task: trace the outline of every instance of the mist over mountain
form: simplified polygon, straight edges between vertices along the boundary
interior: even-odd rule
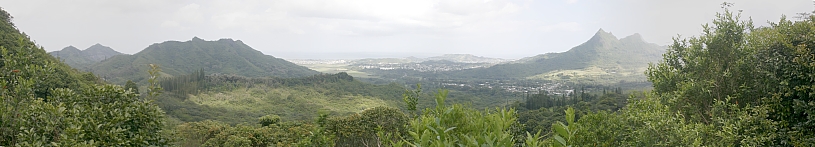
[[[319,73],[305,67],[296,65],[285,60],[266,55],[261,52],[254,49],[239,40],[226,39],[222,39],[215,41],[208,41],[195,37],[188,41],[167,41],[160,43],[153,44],[136,54],[130,55],[117,56],[91,66],[90,70],[103,78],[110,77],[109,81],[116,83],[123,82],[127,80],[140,81],[146,77],[147,73],[148,64],[157,64],[161,66],[162,73],[169,76],[188,74],[194,71],[203,70],[208,73],[231,74],[250,77],[299,77],[313,75]]]
[[[97,43],[84,50],[80,50],[74,46],[70,46],[66,47],[61,50],[57,51],[49,52],[49,54],[63,61],[70,66],[78,69],[85,70],[91,65],[95,63],[101,62],[101,61],[116,55],[122,55],[123,53],[118,52],[111,48]]]

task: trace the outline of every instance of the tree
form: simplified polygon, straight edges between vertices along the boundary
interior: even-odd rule
[[[367,109],[360,113],[344,117],[336,117],[327,120],[326,128],[328,133],[336,136],[335,145],[338,146],[379,146],[385,143],[383,140],[398,140],[407,135],[407,131],[408,117],[398,109],[385,107],[374,107],[376,108]],[[377,135],[378,131],[376,130],[385,130],[388,132],[382,135]]]
[[[140,95],[138,87],[135,83],[130,80],[128,80],[125,85],[124,88],[124,89],[132,92],[138,95],[139,93]]]
[[[403,100],[405,103],[408,110],[413,117],[417,117],[416,110],[417,112],[417,108],[418,100],[421,94],[421,84],[419,84],[417,83],[416,87],[418,88],[415,90],[408,90],[406,89],[402,96],[403,96]]]
[[[552,146],[559,147],[568,147],[572,146],[577,129],[575,122],[575,112],[573,108],[569,106],[565,112],[566,116],[567,125],[559,121],[556,123],[551,125],[555,133],[552,137],[555,141],[552,141]]]
[[[499,146],[508,147],[518,143],[515,136],[522,136],[521,128],[516,120],[517,116],[514,109],[501,109],[478,111],[460,104],[455,104],[448,106],[444,103],[448,92],[445,90],[440,90],[435,96],[436,105],[435,109],[429,108],[425,109],[422,115],[417,118],[410,121],[408,139],[401,141],[395,144],[407,144],[411,146]],[[530,142],[536,142],[536,140]]]
[[[769,93],[766,102],[773,110],[771,115],[773,120],[779,121],[782,126],[780,131],[783,141],[795,146],[812,146],[815,141],[815,109],[815,74],[812,74],[815,68],[815,37],[810,37],[815,35],[815,16],[809,14],[808,18],[797,21],[788,20],[784,17],[777,23],[771,23],[771,27],[763,28],[753,31],[751,39],[757,52],[755,56],[758,60],[756,73],[763,76],[766,80],[762,83]]]
[[[713,26],[703,25],[703,35],[686,39],[675,38],[674,42],[663,56],[663,60],[656,64],[650,64],[646,73],[649,81],[653,83],[655,93],[662,98],[676,110],[680,110],[685,116],[689,116],[690,120],[711,123],[709,112],[714,100],[723,101],[727,98],[733,98],[733,103],[738,103],[742,106],[760,104],[761,97],[767,95],[765,91],[756,85],[764,82],[760,75],[754,74],[755,61],[752,55],[753,49],[748,44],[748,33],[753,30],[752,21],[740,21],[740,14],[734,14],[727,9],[732,3],[723,3],[724,13],[717,13],[717,17],[713,22]]]
[[[115,85],[92,85],[77,91],[66,88],[50,88],[48,97],[37,97],[36,93],[38,86],[45,85],[57,78],[49,76],[39,77],[56,71],[53,62],[45,62],[41,65],[36,63],[19,61],[32,60],[30,54],[23,50],[33,50],[42,49],[31,46],[24,46],[17,49],[16,54],[11,54],[5,47],[0,47],[1,56],[9,60],[3,60],[4,66],[0,70],[3,78],[0,82],[0,97],[4,97],[0,104],[0,134],[0,146],[43,146],[47,145],[62,146],[156,146],[168,145],[172,140],[163,133],[163,126],[164,114],[156,105],[146,101],[140,101],[136,94],[126,92],[122,87]]]
[[[155,100],[156,98],[162,91],[163,90],[159,83],[158,78],[161,71],[159,65],[155,64],[149,64],[150,68],[148,71],[149,76],[148,81],[149,85],[148,86],[148,96],[149,100]]]
[[[271,114],[272,115],[266,115],[259,118],[259,122],[261,125],[262,126],[267,126],[279,123],[281,119],[279,116]]]

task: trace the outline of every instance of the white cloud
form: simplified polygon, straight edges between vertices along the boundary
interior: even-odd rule
[[[582,28],[580,24],[576,22],[562,22],[558,23],[549,25],[543,25],[537,28],[541,31],[543,32],[562,31],[570,31],[575,32],[573,31],[578,31],[582,30]]]
[[[567,3],[570,4],[576,3],[578,0],[566,0]]]

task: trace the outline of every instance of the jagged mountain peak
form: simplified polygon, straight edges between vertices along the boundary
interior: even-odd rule
[[[635,33],[635,34],[627,36],[619,40],[626,42],[645,42],[645,41],[642,36],[638,33]]]
[[[77,52],[81,51],[77,48],[73,46],[68,46],[59,51],[68,52]]]
[[[589,42],[594,41],[610,41],[612,40],[615,41],[619,39],[610,32],[605,32],[601,27],[595,34],[589,41]]]
[[[202,39],[196,36],[195,36],[190,40],[193,41],[206,41]]]
[[[94,52],[113,52],[120,53],[107,46],[102,45],[98,43],[91,46],[86,49],[85,48],[85,52],[91,51]]]

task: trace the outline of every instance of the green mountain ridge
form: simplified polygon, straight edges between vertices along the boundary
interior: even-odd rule
[[[184,42],[176,41],[168,41],[153,44],[136,54],[130,55],[115,56],[99,63],[92,65],[89,70],[113,83],[123,83],[128,80],[132,80],[138,82],[145,80],[148,75],[141,73],[147,70],[149,64],[156,64],[160,65],[164,76],[171,76],[187,74],[202,69],[208,73],[227,74],[231,74],[250,77],[299,77],[313,75],[319,73],[305,67],[265,54],[250,47],[239,40],[226,39],[222,39],[215,41],[206,41],[195,36],[193,39]]]
[[[624,73],[631,76],[642,76],[641,72],[645,70],[649,62],[655,62],[661,59],[661,55],[664,51],[664,47],[651,43],[645,42],[640,34],[635,34],[619,39],[612,34],[601,29],[599,29],[594,36],[584,43],[573,48],[565,52],[557,53],[550,53],[524,58],[514,62],[506,64],[500,64],[486,68],[481,68],[449,72],[448,75],[457,75],[469,78],[526,78],[545,79],[546,74],[560,71],[571,70],[598,70],[603,72],[602,74],[612,74]]]
[[[72,67],[82,70],[86,70],[90,66],[101,61],[116,55],[122,55],[123,53],[118,52],[111,48],[97,43],[94,45],[84,50],[80,50],[74,46],[70,46],[66,47],[59,51],[55,51],[47,53],[59,59]]]

